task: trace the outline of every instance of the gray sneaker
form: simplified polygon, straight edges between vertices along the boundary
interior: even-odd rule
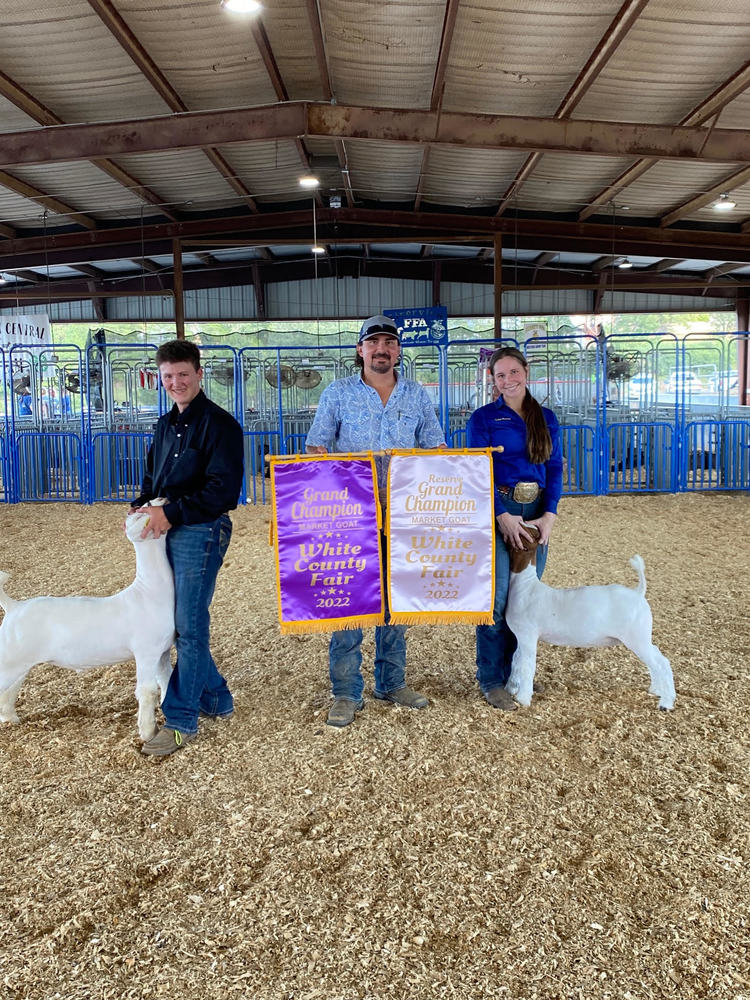
[[[167,756],[179,750],[194,739],[197,734],[184,733],[178,730],[163,726],[159,730],[155,736],[142,745],[141,752],[146,755]]]
[[[364,706],[364,701],[355,702],[349,699],[339,697],[335,699],[329,710],[326,722],[329,725],[337,727],[344,727],[352,723],[355,718],[355,713],[361,711]]]
[[[429,703],[427,697],[414,691],[408,685],[382,694],[375,694],[375,697],[381,700],[385,700],[398,705],[415,709],[424,709],[428,707]]]
[[[484,696],[487,702],[492,706],[501,710],[509,712],[514,711],[519,707],[511,694],[503,686],[496,686],[487,691]]]

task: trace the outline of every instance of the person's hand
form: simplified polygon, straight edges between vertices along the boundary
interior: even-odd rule
[[[320,445],[306,445],[306,451],[311,454],[326,454],[327,450],[326,446]]]
[[[534,541],[524,527],[524,518],[520,515],[513,515],[507,512],[504,512],[497,516],[497,522],[503,538],[507,545],[515,549],[522,550],[524,547],[523,540]]]
[[[146,539],[150,534],[157,539],[171,528],[171,524],[167,519],[162,506],[151,506],[147,506],[136,509],[130,512],[146,513],[150,516],[141,534],[141,538]]]
[[[540,537],[539,544],[545,545],[548,543],[552,528],[556,519],[557,515],[551,512],[547,512],[539,518],[528,521],[528,524],[536,526],[540,532]]]

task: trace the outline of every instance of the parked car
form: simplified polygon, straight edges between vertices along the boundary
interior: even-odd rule
[[[678,388],[688,394],[703,391],[705,387],[700,378],[692,371],[679,372],[671,372],[665,385],[666,390],[670,392],[677,392]]]
[[[711,376],[710,383],[711,390],[715,392],[729,392],[736,391],[738,387],[739,376],[737,371],[720,371]]]
[[[632,377],[628,383],[628,391],[630,398],[639,399],[651,393],[656,384],[654,377],[650,375],[639,374]]]

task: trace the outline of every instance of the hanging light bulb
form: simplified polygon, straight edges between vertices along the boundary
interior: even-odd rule
[[[257,13],[262,9],[262,5],[256,0],[221,0],[220,6],[229,11],[234,13],[247,14]]]
[[[720,212],[727,212],[736,208],[736,202],[731,199],[727,193],[722,193],[717,201],[713,205],[713,210]]]

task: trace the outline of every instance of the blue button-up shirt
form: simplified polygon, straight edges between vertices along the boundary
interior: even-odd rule
[[[353,452],[417,448],[435,448],[445,443],[445,437],[425,388],[416,381],[398,376],[396,384],[388,400],[384,406],[376,389],[369,385],[358,374],[334,381],[322,392],[313,424],[306,438],[307,446],[323,446],[332,452]],[[375,456],[379,490],[383,493],[387,484],[388,456]]]
[[[481,407],[472,414],[467,425],[467,446],[473,448],[483,448],[502,445],[505,451],[493,453],[493,470],[495,486],[513,487],[520,481],[534,481],[544,490],[544,511],[556,513],[562,490],[562,474],[563,466],[560,429],[558,420],[552,410],[542,406],[542,411],[551,437],[552,451],[547,463],[535,464],[530,461],[526,445],[526,425],[523,418],[506,405],[501,397],[496,401]],[[494,504],[496,516],[506,511],[501,495],[496,491]]]

